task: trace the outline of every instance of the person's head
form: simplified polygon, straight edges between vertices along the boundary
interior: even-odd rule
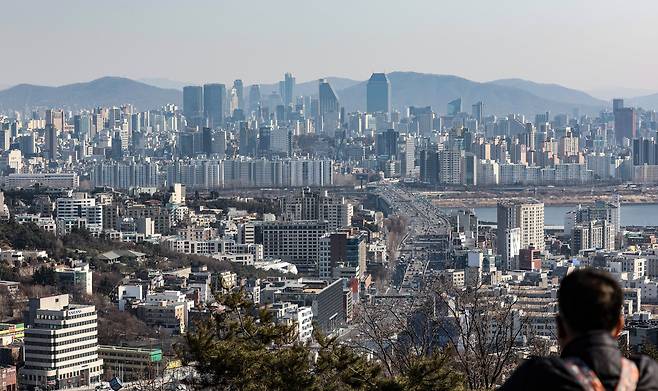
[[[558,302],[559,312],[557,322],[560,342],[564,346],[568,341],[577,336],[592,331],[605,331],[616,337],[622,331],[624,324],[622,309],[623,303],[623,292],[616,280],[608,273],[600,270],[588,268],[574,271],[566,276],[562,281],[558,293]]]

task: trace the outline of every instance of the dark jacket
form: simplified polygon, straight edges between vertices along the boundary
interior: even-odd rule
[[[499,390],[582,390],[581,386],[567,368],[563,358],[576,357],[582,360],[589,368],[595,372],[607,390],[614,390],[619,378],[621,366],[621,355],[616,341],[608,334],[604,332],[592,332],[577,338],[570,342],[564,349],[560,357],[532,358],[521,364]],[[630,359],[638,366],[640,376],[636,391],[653,390],[658,390],[658,364],[646,356],[635,356]]]

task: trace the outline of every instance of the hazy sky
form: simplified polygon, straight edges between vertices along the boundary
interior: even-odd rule
[[[0,3],[0,84],[32,83],[57,85],[111,75],[139,78],[162,78],[194,82],[216,81],[225,82],[241,77],[246,82],[272,82],[281,79],[284,72],[291,71],[302,82],[327,75],[366,79],[371,72],[403,70],[456,75],[479,81],[516,77],[542,82],[553,82],[588,90],[614,86],[658,91],[657,0],[541,0],[480,0],[205,0],[111,0],[43,1],[10,0]]]

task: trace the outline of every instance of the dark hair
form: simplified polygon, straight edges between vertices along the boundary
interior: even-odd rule
[[[612,331],[616,326],[622,311],[623,301],[623,292],[616,280],[608,273],[604,271],[590,268],[573,271],[562,280],[558,293],[558,303],[561,320],[574,332],[581,333],[596,330]]]

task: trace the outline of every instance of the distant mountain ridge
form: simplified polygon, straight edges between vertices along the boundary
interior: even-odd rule
[[[647,109],[651,109],[658,110],[658,92],[653,94],[647,95],[631,98],[625,99],[625,105],[630,106],[642,107]]]
[[[295,95],[302,96],[317,95],[318,92],[319,78],[314,80],[298,83],[295,87]],[[336,91],[351,87],[362,82],[348,78],[336,77],[325,77]],[[260,84],[261,94],[264,96],[273,92],[279,92],[279,86],[277,82],[273,84]]]
[[[409,106],[430,106],[438,113],[446,113],[447,102],[462,97],[462,111],[469,112],[472,104],[482,100],[486,114],[506,115],[512,113],[518,113],[530,116],[547,111],[554,113],[570,113],[577,108],[581,113],[594,114],[611,106],[610,102],[596,98],[584,92],[554,84],[545,84],[519,79],[504,79],[487,82],[477,82],[456,76],[407,72],[392,72],[387,75],[391,84],[393,108],[403,111]],[[120,77],[104,77],[93,81],[52,87],[22,84],[0,91],[0,111],[21,110],[37,108],[60,107],[72,110],[102,106],[119,105],[129,103],[141,110],[156,108],[168,103],[181,104],[183,95],[180,89],[184,83],[171,80],[154,78],[137,81]],[[347,111],[365,110],[366,82],[345,78],[327,77]],[[658,108],[658,94],[626,99],[629,104],[650,108]],[[296,95],[317,95],[318,84],[317,80],[297,83],[295,91]],[[274,91],[278,92],[278,83],[260,85],[263,98]],[[161,88],[154,85],[169,86],[173,88]],[[248,85],[244,94],[248,96]]]
[[[160,88],[167,89],[174,89],[182,91],[183,87],[190,84],[190,83],[173,80],[165,78],[141,78],[136,81],[143,83]]]
[[[61,107],[72,110],[100,106],[109,106],[125,104],[133,104],[140,110],[146,110],[159,107],[168,103],[180,104],[182,100],[182,92],[174,89],[163,89],[122,77],[104,77],[92,81],[72,84],[56,87],[50,87],[25,84],[20,84],[0,92],[0,110],[22,110],[26,108],[38,108]]]
[[[547,83],[538,83],[526,80],[514,78],[516,79],[502,79],[491,81],[490,83],[503,86],[517,88],[531,93],[539,97],[556,101],[575,104],[591,106],[605,106],[609,102],[594,97],[585,92],[565,87],[557,84]]]
[[[391,84],[392,107],[402,111],[409,106],[432,106],[433,110],[439,113],[446,113],[447,103],[457,98],[462,98],[462,110],[467,112],[471,110],[471,105],[479,101],[484,103],[485,115],[493,114],[502,115],[513,113],[519,113],[530,115],[547,111],[566,113],[571,113],[574,108],[586,113],[594,113],[605,107],[605,102],[596,100],[590,104],[575,103],[552,100],[549,96],[539,96],[522,88],[497,84],[493,82],[483,83],[477,82],[451,75],[440,75],[411,72],[392,72],[387,75]],[[337,92],[342,103],[349,110],[365,110],[366,81],[350,87]]]

